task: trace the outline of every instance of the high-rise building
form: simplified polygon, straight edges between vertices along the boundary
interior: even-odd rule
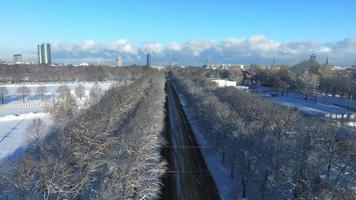
[[[147,62],[146,66],[149,67],[151,67],[151,53],[148,53],[147,56]]]
[[[42,54],[41,45],[37,45],[37,49],[38,59],[38,64],[42,64]]]
[[[206,68],[211,68],[212,67],[211,62],[207,57],[205,65]]]
[[[122,67],[123,66],[123,62],[122,57],[118,56],[120,57],[117,57],[115,61],[116,61],[116,66],[118,67]]]
[[[53,63],[51,61],[51,51],[50,44],[48,43],[42,43],[41,45],[37,45],[38,60],[38,64],[49,64]]]
[[[20,54],[15,54],[13,57],[14,63],[17,64],[21,64],[22,62],[22,55]]]

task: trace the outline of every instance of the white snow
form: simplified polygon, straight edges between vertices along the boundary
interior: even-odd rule
[[[85,95],[89,97],[89,92],[95,83],[96,82],[58,82],[50,83],[45,82],[41,83],[26,83],[25,86],[29,88],[30,90],[30,95],[27,99],[26,102],[38,103],[42,101],[41,100],[40,97],[36,95],[36,91],[39,86],[45,86],[47,89],[46,97],[48,101],[49,100],[52,99],[56,93],[57,89],[62,85],[65,85],[69,87],[73,95],[75,94],[75,90],[78,85],[81,84],[84,86],[85,90]],[[2,86],[6,87],[8,91],[8,95],[5,100],[5,104],[14,104],[23,103],[21,99],[16,95],[16,90],[20,87],[25,85],[23,84],[3,84]],[[116,83],[117,82],[111,81],[105,81],[103,82],[98,82],[99,85],[103,91],[104,91],[108,90],[111,86],[112,85]]]
[[[47,128],[51,127],[52,121],[49,114],[44,112],[34,113],[29,113],[17,115],[8,115],[0,117],[0,160],[13,153],[19,148],[28,144],[32,139],[26,135],[26,129],[33,119],[38,118],[42,119],[45,123]]]
[[[220,163],[221,157],[218,152],[211,148],[200,148],[208,168],[215,182],[220,194],[222,200],[242,199],[242,195],[241,186],[240,182],[230,177],[229,167],[224,164]],[[178,94],[181,104],[191,126],[191,127],[199,145],[203,147],[209,147],[210,145],[208,141],[206,140],[202,129],[200,128],[191,115],[188,108],[186,107],[187,103],[183,95]]]
[[[32,119],[39,118],[43,120],[46,124],[48,129],[53,123],[49,113],[45,113],[44,107],[40,104],[41,102],[40,97],[36,96],[36,91],[39,86],[46,86],[48,91],[46,95],[47,99],[46,101],[49,102],[56,96],[58,87],[62,85],[66,85],[71,89],[71,93],[75,96],[75,89],[79,84],[83,84],[85,91],[85,95],[81,100],[77,98],[78,106],[82,108],[89,96],[90,90],[93,86],[95,82],[59,82],[49,83],[43,82],[45,83],[26,83],[25,86],[29,87],[31,94],[24,104],[17,96],[15,91],[24,84],[9,84],[1,85],[6,87],[9,93],[4,105],[0,105],[0,160],[3,159],[12,154],[17,150],[25,146],[31,141],[30,137],[26,136],[26,130]],[[107,81],[104,82],[98,82],[102,90],[105,91],[117,82]],[[123,82],[119,84],[124,84]]]
[[[279,94],[276,96],[272,96],[273,93],[270,88],[263,87],[259,87],[256,89],[251,89],[251,91],[256,93],[261,94],[261,96],[266,98],[270,98],[281,104],[288,106],[296,107],[300,110],[309,114],[315,115],[322,114],[320,115],[333,114],[337,114],[342,115],[349,114],[353,114],[354,112],[344,107],[356,108],[356,102],[344,99],[333,97],[326,97],[320,96],[314,97],[310,97],[311,100],[306,101],[301,95],[294,92],[288,92],[288,94],[285,93],[284,95]],[[314,98],[316,98],[316,102],[313,102]]]
[[[211,79],[211,81],[217,83],[218,87],[227,87],[232,86],[230,87],[235,87],[237,86],[237,82],[235,81],[231,81],[223,79]]]

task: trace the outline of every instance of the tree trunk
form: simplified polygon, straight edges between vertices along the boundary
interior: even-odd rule
[[[235,154],[233,154],[233,157],[231,162],[232,162],[231,166],[230,177],[233,178],[234,178],[234,175],[235,171],[234,173],[235,161]]]
[[[224,163],[225,162],[225,158],[226,154],[224,148],[222,148],[222,156],[221,163]]]
[[[247,190],[246,192],[247,188],[245,175],[244,177],[243,175],[242,182],[242,199],[245,199],[243,200],[247,199]]]
[[[327,179],[329,180],[330,173],[331,169],[331,162],[328,163],[327,172]]]

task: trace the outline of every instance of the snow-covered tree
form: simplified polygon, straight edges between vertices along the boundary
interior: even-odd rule
[[[45,96],[48,91],[46,86],[40,85],[36,90],[37,97],[38,96],[42,97],[41,98],[41,102],[43,102],[45,98]]]
[[[1,102],[3,105],[6,97],[7,97],[8,93],[8,91],[6,87],[2,85],[0,85],[0,92]]]
[[[21,86],[17,89],[16,93],[18,97],[18,98],[22,99],[23,102],[25,102],[26,98],[30,95],[31,91],[30,90],[27,86]]]
[[[310,96],[314,96],[318,94],[319,84],[319,75],[314,74],[310,72],[306,71],[307,72],[304,72],[300,78],[301,85],[300,88],[301,93],[303,94],[305,99],[306,99],[307,101]]]
[[[83,84],[80,84],[76,87],[75,92],[77,97],[79,97],[80,101],[85,95],[85,88]]]

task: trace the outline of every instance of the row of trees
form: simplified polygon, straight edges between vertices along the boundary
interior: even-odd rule
[[[160,133],[163,127],[165,93],[164,88],[165,79],[163,74],[149,70],[146,75],[131,84],[112,88],[99,100],[94,101],[92,106],[84,110],[77,110],[71,95],[65,87],[61,88],[61,92],[52,109],[53,116],[57,126],[48,137],[42,138],[36,134],[43,129],[44,124],[36,119],[29,129],[29,134],[37,138],[33,144],[18,158],[3,165],[0,170],[0,197],[12,199],[153,199],[158,197],[160,188],[160,178],[165,170],[165,163],[161,160],[160,153],[161,140]]]
[[[250,69],[244,72],[243,82],[250,85],[261,84],[268,87],[272,87],[282,93],[289,90],[298,91],[302,93],[307,98],[312,95],[321,94],[334,96],[338,95],[343,98],[356,99],[356,71],[351,69],[339,70],[334,70],[328,65],[319,64],[313,57],[310,60],[304,61],[294,66],[290,67],[286,65],[276,65],[269,68],[263,68],[258,65],[252,65]]]
[[[10,82],[35,81],[35,82],[42,81],[46,81],[50,82],[55,81],[93,81],[116,80],[121,81],[134,79],[140,77],[144,71],[144,67],[139,67],[137,66],[121,68],[123,67],[99,66],[56,66],[34,65],[10,65],[0,64],[0,80]]]
[[[304,118],[296,112],[248,93],[231,88],[215,88],[211,86],[210,81],[197,77],[193,77],[189,70],[180,74],[176,73],[173,79],[177,89],[184,95],[187,101],[188,109],[195,121],[204,132],[207,139],[216,151],[220,152],[222,166],[226,166],[229,171],[232,180],[240,180],[243,198],[264,199],[356,199],[356,194],[353,189],[356,178],[356,167],[355,158],[356,144],[354,138],[355,131],[329,122],[320,121],[312,118]]]
[[[22,86],[21,86],[16,90],[16,94],[18,98],[22,100],[24,103],[31,94],[31,91],[29,87],[28,87],[24,85]],[[46,99],[48,91],[48,89],[45,85],[40,85],[40,86],[36,88],[36,93],[35,95],[39,97],[43,103]],[[79,84],[75,89],[75,95],[81,100],[84,96],[85,98],[85,88],[83,84]],[[0,93],[1,103],[4,104],[6,99],[9,95],[9,94],[8,90],[6,86],[0,85]],[[90,92],[90,96],[103,93],[101,91],[100,83],[96,82],[95,82],[93,87],[91,88]],[[63,93],[70,93],[70,89],[67,85],[62,85],[57,89],[56,93],[60,95],[63,95]]]

